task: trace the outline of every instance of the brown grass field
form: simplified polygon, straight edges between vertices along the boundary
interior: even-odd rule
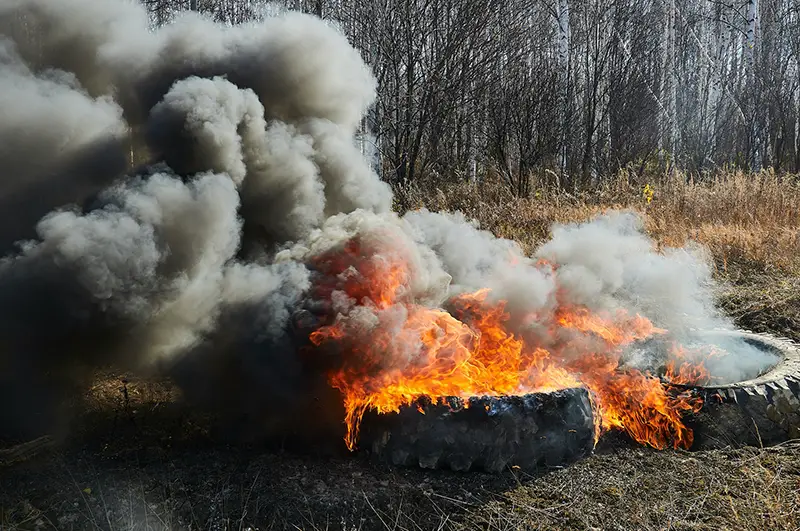
[[[681,175],[637,182],[625,172],[598,189],[573,194],[555,191],[544,182],[535,188],[531,198],[523,199],[514,198],[499,183],[422,186],[397,191],[398,202],[410,209],[459,210],[469,218],[477,219],[483,228],[499,236],[515,240],[529,251],[547,239],[552,224],[587,220],[607,210],[619,209],[636,211],[643,215],[647,232],[659,246],[675,247],[696,241],[710,252],[719,289],[719,304],[745,328],[800,338],[800,178],[793,176],[777,176],[769,172],[756,175],[731,172],[718,174],[699,184]],[[645,187],[651,187],[651,194],[646,193]]]
[[[649,450],[612,435],[601,442],[594,455],[576,464],[530,476],[511,469],[500,475],[466,474],[389,468],[346,453],[299,453],[290,448],[231,445],[218,441],[207,421],[180,408],[175,390],[167,381],[129,379],[125,400],[120,374],[105,374],[88,393],[74,427],[63,445],[50,445],[30,455],[14,451],[0,452],[0,529],[210,529],[397,530],[650,529],[735,530],[800,529],[800,443],[788,442],[772,448],[740,448],[697,452]],[[601,189],[571,194],[555,191],[543,180],[529,199],[515,199],[498,183],[423,185],[398,191],[398,209],[460,210],[498,235],[518,240],[528,251],[547,238],[551,223],[585,220],[607,209],[630,209],[643,213],[647,230],[661,246],[675,246],[694,241],[707,247],[713,260],[720,306],[744,328],[800,339],[800,184],[796,178],[762,174],[723,173],[700,184],[680,176],[642,181],[623,173]]]

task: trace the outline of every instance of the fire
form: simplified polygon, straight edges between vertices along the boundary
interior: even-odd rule
[[[670,354],[670,359],[667,361],[665,379],[675,384],[681,385],[696,384],[707,385],[716,379],[707,370],[704,362],[716,358],[728,356],[728,352],[713,346],[707,346],[695,348],[687,348],[680,345],[672,344]]]
[[[356,447],[361,419],[368,408],[383,413],[395,412],[424,394],[435,400],[444,397],[500,396],[584,386],[589,391],[596,413],[596,438],[609,429],[625,430],[636,441],[661,449],[669,446],[689,448],[693,441],[692,431],[681,421],[684,414],[697,411],[702,405],[701,399],[670,385],[696,382],[708,377],[703,365],[688,361],[682,350],[675,348],[666,369],[665,382],[655,375],[621,367],[622,348],[635,341],[666,333],[643,317],[622,312],[594,313],[583,307],[559,306],[543,336],[525,337],[511,331],[504,301],[492,301],[487,289],[455,296],[448,302],[449,310],[421,306],[409,296],[409,267],[400,257],[366,252],[359,240],[351,240],[343,250],[321,257],[315,265],[324,280],[317,285],[318,293],[334,299],[334,293],[347,294],[348,310],[309,335],[315,346],[333,348],[340,357],[338,365],[329,372],[329,382],[343,394],[347,432],[344,440],[350,450]]]

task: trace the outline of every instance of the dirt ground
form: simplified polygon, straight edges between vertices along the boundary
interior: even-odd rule
[[[636,447],[617,436],[601,443],[594,455],[573,465],[529,475],[510,469],[498,475],[393,468],[373,462],[361,455],[301,455],[277,448],[230,446],[211,441],[197,425],[168,436],[173,419],[160,418],[161,427],[149,425],[139,409],[135,423],[122,411],[114,424],[114,417],[88,419],[96,429],[74,434],[64,445],[45,450],[30,459],[3,467],[0,485],[0,529],[219,529],[390,530],[641,529],[798,529],[800,525],[800,443],[787,443],[771,448],[747,448],[701,452],[659,451]]]
[[[763,530],[800,529],[800,440],[768,448],[734,448],[701,452],[657,451],[639,447],[620,436],[605,436],[593,455],[572,465],[528,475],[512,468],[499,475],[391,468],[337,446],[333,451],[300,452],[293,445],[247,445],[228,443],[218,437],[208,419],[189,413],[176,401],[176,392],[167,381],[122,380],[123,374],[104,374],[90,391],[67,437],[30,455],[0,450],[0,529],[193,529],[422,530],[622,529]],[[743,327],[800,339],[800,288],[796,278],[764,278],[762,282],[729,282],[721,294],[720,305]]]
[[[394,468],[342,449],[299,452],[292,446],[227,444],[216,435],[208,419],[193,416],[174,401],[168,382],[129,380],[125,385],[129,399],[125,402],[120,375],[106,376],[90,393],[89,407],[74,421],[72,430],[63,442],[47,444],[31,455],[0,452],[0,529],[214,529],[392,530],[653,529],[800,529],[800,440],[768,448],[746,448],[693,452],[640,448],[619,434],[605,436],[592,456],[574,464],[529,475],[512,468],[499,475]]]

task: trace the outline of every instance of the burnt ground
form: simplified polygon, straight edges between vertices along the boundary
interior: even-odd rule
[[[22,461],[0,467],[0,529],[277,529],[336,530],[585,529],[797,529],[800,524],[800,443],[788,443],[770,448],[748,448],[699,452],[659,451],[637,447],[617,436],[603,441],[594,455],[575,464],[530,475],[511,469],[496,475],[396,468],[374,462],[361,455],[294,453],[288,449],[227,445],[216,440],[200,423],[185,417],[165,404],[131,398],[131,408],[88,413],[67,440]],[[132,397],[139,395],[136,382],[129,384]]]
[[[789,442],[770,448],[746,448],[691,452],[671,450],[659,451],[639,447],[619,435],[605,436],[592,456],[576,463],[530,475],[511,468],[498,475],[394,468],[342,450],[343,444],[315,451],[305,450],[289,442],[251,445],[229,443],[220,437],[210,419],[182,407],[168,381],[132,380],[123,387],[120,374],[104,374],[87,395],[67,437],[31,452],[0,451],[0,529],[218,529],[389,530],[644,529],[800,529],[800,442]],[[725,294],[721,304],[745,327],[800,339],[800,290],[788,291],[772,284],[772,289],[757,286]]]

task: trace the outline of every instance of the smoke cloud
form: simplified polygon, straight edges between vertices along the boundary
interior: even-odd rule
[[[528,258],[515,243],[492,236],[459,215],[416,211],[400,217],[391,212],[391,189],[378,179],[354,142],[358,124],[374,98],[375,81],[356,50],[333,28],[314,17],[289,13],[243,27],[224,27],[191,12],[165,28],[150,32],[144,9],[123,0],[5,0],[0,7],[0,171],[0,421],[1,436],[28,436],[57,426],[65,396],[73,396],[99,366],[171,373],[190,401],[260,424],[281,423],[325,393],[324,371],[342,361],[333,355],[307,356],[308,330],[337,315],[357,331],[382,326],[401,334],[408,316],[402,306],[384,309],[346,294],[344,286],[364,271],[393,273],[392,264],[402,264],[403,297],[420,305],[446,308],[454,295],[488,287],[493,300],[506,300],[513,330],[542,344],[559,301],[601,310],[626,308],[687,339],[695,330],[732,327],[713,307],[708,264],[699,248],[657,253],[634,214],[609,214],[587,224],[555,227],[552,240]],[[402,350],[388,350],[382,366],[398,370],[419,361],[419,344],[410,338]],[[144,166],[131,158],[147,152]]]

